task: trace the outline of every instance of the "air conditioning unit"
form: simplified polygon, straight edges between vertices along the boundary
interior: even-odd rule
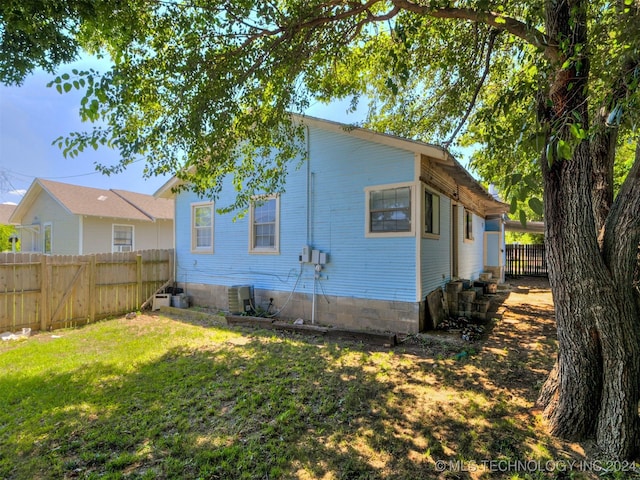
[[[229,312],[233,314],[239,314],[251,312],[253,309],[254,301],[253,290],[253,286],[249,285],[236,285],[228,288],[228,294]]]

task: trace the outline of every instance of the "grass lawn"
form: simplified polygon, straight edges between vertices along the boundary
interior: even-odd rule
[[[586,478],[585,474],[554,461],[583,460],[580,446],[556,442],[546,434],[538,413],[533,409],[537,391],[552,363],[556,344],[549,304],[515,302],[487,339],[472,346],[421,338],[394,349],[377,349],[353,343],[326,343],[318,339],[228,328],[223,325],[204,325],[150,315],[101,322],[82,328],[40,334],[24,340],[0,343],[0,478],[16,479],[79,478],[365,479],[490,478]],[[608,477],[629,478],[612,473]]]

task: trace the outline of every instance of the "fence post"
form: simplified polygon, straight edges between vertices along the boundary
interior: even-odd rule
[[[96,285],[97,281],[96,276],[96,255],[92,254],[90,258],[89,267],[90,268],[89,275],[89,322],[95,322],[96,302]]]
[[[46,331],[50,321],[49,300],[49,277],[47,255],[42,254],[41,257],[41,304],[41,308],[40,331]]]
[[[136,269],[137,295],[136,306],[139,307],[143,301],[142,299],[143,293],[142,269],[142,255],[137,253],[136,258]]]

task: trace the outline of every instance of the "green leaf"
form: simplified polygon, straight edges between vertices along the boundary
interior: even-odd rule
[[[511,200],[510,207],[510,214],[515,214],[518,208],[518,201],[517,197],[514,196]]]
[[[547,162],[550,169],[553,165],[555,160],[554,152],[553,143],[554,142],[550,141],[547,143],[545,155],[546,153]]]
[[[528,203],[529,207],[533,210],[533,212],[540,216],[543,216],[544,212],[543,204],[538,198],[532,197],[534,198],[529,199]]]
[[[64,91],[65,93],[69,92],[72,88],[72,85],[69,83],[65,83],[63,86]]]
[[[531,174],[524,176],[524,181],[529,189],[532,190],[536,189],[537,187],[534,176]]]
[[[520,210],[519,215],[520,222],[522,225],[522,226],[526,228],[527,220],[526,212],[522,210]]]
[[[60,84],[56,84],[56,90],[59,91],[57,92],[61,94],[62,92],[62,86]]]
[[[581,140],[586,138],[587,136],[587,132],[583,129],[579,123],[572,123],[569,128],[570,128],[570,132],[575,139]]]
[[[573,154],[571,146],[568,142],[560,139],[557,144],[557,155],[559,159],[571,160]]]

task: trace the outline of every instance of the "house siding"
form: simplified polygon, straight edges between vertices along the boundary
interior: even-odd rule
[[[440,234],[438,239],[426,238],[422,238],[421,254],[422,268],[422,300],[435,289],[442,287],[451,279],[451,200],[447,197],[440,194]]]
[[[264,306],[273,298],[276,308],[280,308],[288,301],[286,316],[303,315],[309,319],[314,288],[314,265],[299,263],[298,257],[304,245],[326,252],[330,258],[316,284],[318,315],[322,323],[338,323],[378,329],[386,320],[382,308],[389,310],[389,302],[398,302],[396,313],[388,315],[411,324],[405,329],[416,331],[420,305],[416,305],[416,242],[413,236],[379,238],[365,238],[365,187],[414,181],[414,154],[410,152],[365,141],[348,135],[310,127],[309,132],[309,163],[304,163],[298,168],[290,167],[285,191],[280,198],[280,253],[276,255],[249,254],[249,215],[234,220],[234,214],[214,215],[214,254],[191,253],[191,203],[204,201],[191,192],[181,192],[176,199],[176,223],[177,281],[186,285],[198,303],[215,301],[217,308],[227,308],[222,302],[229,285],[252,284],[256,292],[256,302]],[[225,188],[215,206],[223,206],[231,203],[235,192],[230,188]],[[334,311],[341,302],[343,313],[349,311],[350,319],[338,318],[341,312]],[[381,304],[370,312],[364,311],[372,299]]]
[[[484,257],[484,239],[485,219],[472,213],[472,226],[474,239],[471,241],[464,241],[464,210],[462,206],[459,206],[458,216],[459,254],[459,277],[467,279],[477,279],[484,268],[483,255]]]
[[[40,234],[33,235],[25,230],[21,231],[21,247],[23,252],[33,251],[42,253],[43,245],[44,223],[52,223],[52,254],[69,255],[77,254],[79,244],[78,235],[79,229],[76,217],[67,211],[47,194],[43,192],[35,200],[21,220],[22,225],[40,224]]]
[[[83,229],[83,254],[102,253],[107,253],[112,251],[112,229],[114,224],[123,225],[130,225],[134,226],[134,249],[137,250],[173,248],[172,236],[173,222],[169,220],[159,220],[155,222],[143,222],[125,219],[105,218],[100,218],[85,216],[82,223]]]

